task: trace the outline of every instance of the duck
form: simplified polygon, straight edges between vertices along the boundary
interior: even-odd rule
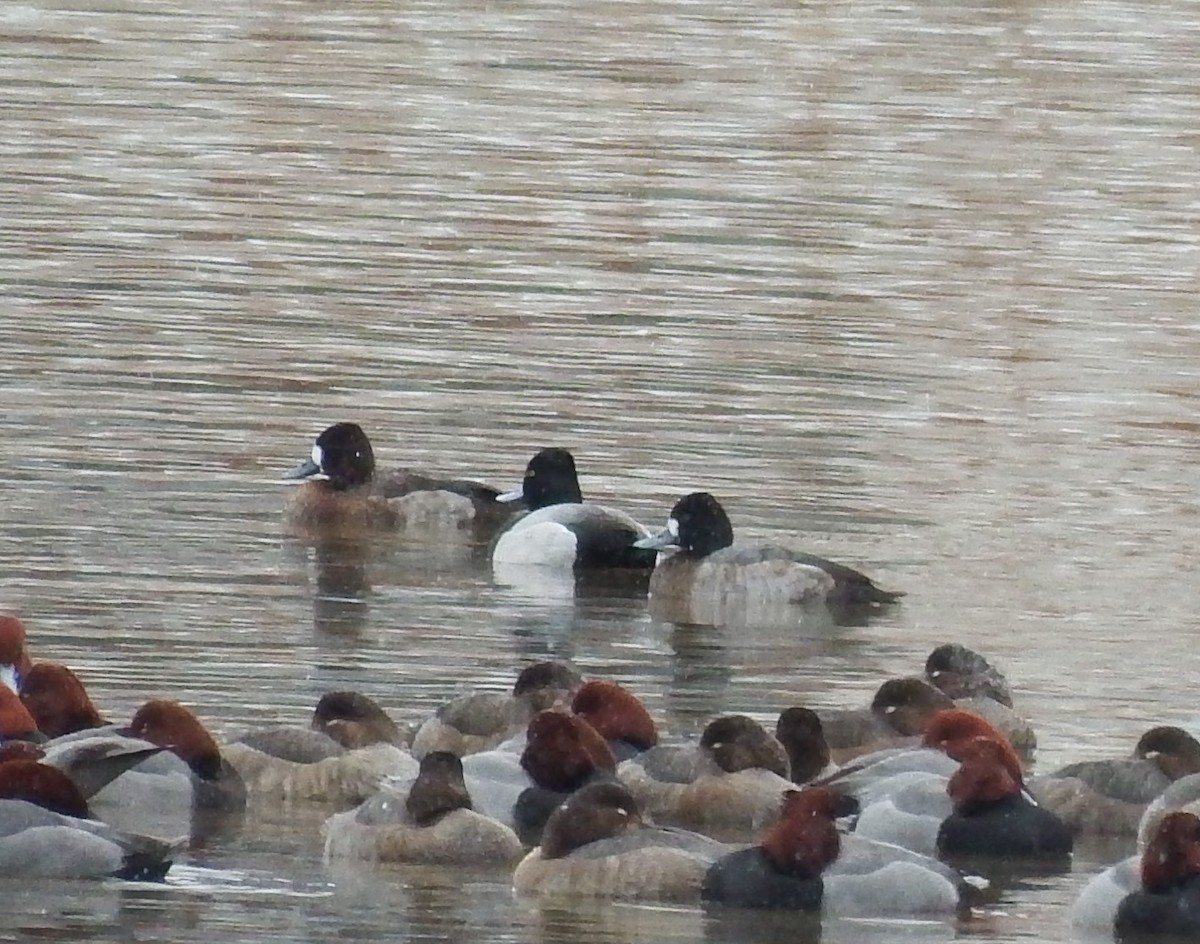
[[[1192,812],[1176,810],[1165,814],[1155,825],[1142,852],[1119,862],[1095,876],[1086,884],[1070,910],[1070,923],[1075,929],[1104,932],[1120,941],[1193,940],[1200,938],[1200,819]]]
[[[633,794],[618,782],[591,783],[575,792],[548,817],[539,845],[522,859],[513,873],[513,887],[518,895],[544,897],[580,896],[626,900],[679,902],[698,901],[702,879],[713,862],[731,850],[728,845],[695,832],[652,825],[643,818]]]
[[[415,780],[403,795],[386,786],[355,809],[333,814],[323,826],[325,860],[353,859],[379,862],[470,865],[514,863],[526,850],[512,828],[475,810],[467,788],[461,758],[449,752],[433,751],[422,756]]]
[[[92,766],[109,757],[123,757],[145,751],[145,759],[120,775],[89,798],[89,807],[98,818],[123,831],[170,840],[189,835],[198,840],[239,824],[245,809],[246,789],[239,775],[223,757],[214,737],[191,709],[171,699],[151,699],[140,705],[127,726],[110,725],[67,734],[44,744],[46,763],[64,770]]]
[[[616,759],[604,738],[579,716],[549,708],[538,713],[530,720],[520,752],[499,748],[467,755],[462,758],[466,783],[475,809],[513,828],[525,844],[532,845],[539,841],[542,829],[551,812],[570,794],[590,782],[615,779]]]
[[[1200,773],[1186,775],[1174,781],[1148,804],[1138,823],[1137,830],[1137,845],[1140,850],[1145,848],[1158,824],[1167,814],[1177,811],[1191,812],[1200,815]]]
[[[643,549],[679,548],[675,553],[661,558],[651,577],[649,591],[652,600],[668,610],[700,616],[712,614],[719,619],[747,609],[753,612],[824,605],[843,614],[882,607],[896,602],[905,594],[881,589],[859,571],[823,558],[774,545],[735,545],[732,523],[720,502],[708,492],[693,492],[676,501],[663,530],[636,542]]]
[[[1033,801],[1025,789],[1019,767],[1014,768],[1012,746],[992,737],[977,737],[969,740],[956,753],[961,766],[948,780],[946,791],[953,805],[953,813],[942,822],[938,830],[936,842],[939,855],[946,857],[1038,860],[1068,864],[1074,845],[1073,833],[1057,815]]]
[[[705,902],[755,909],[791,910],[820,915],[862,918],[869,917],[954,918],[964,905],[964,886],[957,874],[939,861],[893,846],[838,832],[836,818],[849,812],[844,798],[828,788],[809,786],[786,794],[779,820],[766,831],[757,845],[729,853],[711,866],[702,883],[702,897]]]
[[[935,647],[927,657],[924,666],[924,678],[952,699],[957,700],[983,696],[1010,708],[1014,705],[1010,687],[1006,677],[983,656],[960,643],[944,643]]]
[[[945,643],[933,648],[924,665],[923,678],[953,700],[955,706],[982,716],[1001,731],[1024,761],[1031,761],[1037,749],[1037,737],[1032,725],[1026,717],[1016,710],[1007,677],[983,656],[961,643]]]
[[[22,681],[32,667],[32,660],[26,648],[26,629],[21,619],[13,613],[0,613],[0,682],[15,692],[19,692]]]
[[[886,679],[876,690],[868,707],[862,708],[827,709],[820,712],[824,733],[834,760],[843,764],[863,755],[890,748],[916,745],[933,715],[940,711],[955,708],[955,703],[950,697],[922,678],[909,676]]]
[[[249,797],[257,803],[296,802],[330,803],[343,807],[356,806],[375,794],[387,778],[411,778],[417,774],[420,762],[405,748],[403,731],[376,702],[358,692],[340,691],[321,695],[308,727],[282,725],[242,732],[222,746],[221,754],[243,780]]]
[[[568,663],[550,660],[532,663],[520,671],[510,693],[473,691],[463,694],[441,706],[418,726],[412,742],[412,752],[418,759],[433,751],[447,751],[461,756],[491,749],[525,731],[531,718],[540,711],[567,704],[582,681],[582,675]]]
[[[929,720],[918,746],[886,749],[860,757],[818,782],[853,800],[859,811],[854,828],[857,835],[900,846],[925,855],[936,855],[939,828],[955,809],[947,787],[973,742],[986,739],[996,744],[1006,768],[1017,781],[1023,776],[1020,759],[1001,733],[983,718],[960,709],[952,708],[936,712]]]
[[[361,426],[352,422],[338,422],[324,429],[315,439],[310,456],[282,476],[284,481],[300,485],[285,507],[285,519],[292,529],[302,534],[353,537],[396,529],[421,528],[437,532],[460,531],[470,533],[475,540],[486,544],[497,528],[513,514],[513,506],[497,503],[497,489],[471,480],[438,478],[403,469],[377,474],[372,444]]]
[[[0,685],[0,743],[12,741],[26,741],[39,743],[47,741],[45,734],[39,729],[36,721],[14,690],[6,685]]]
[[[102,727],[108,724],[98,711],[79,677],[64,664],[50,662],[37,662],[29,669],[20,686],[20,698],[42,734],[51,739],[85,730]]]
[[[1041,805],[1055,812],[1077,834],[1121,836],[1134,835],[1148,806],[1174,782],[1189,775],[1200,774],[1200,742],[1180,727],[1161,724],[1148,730],[1138,739],[1131,757],[1074,763],[1049,774],[1030,779],[1029,792]]]
[[[712,720],[705,727],[697,745],[658,746],[620,764],[617,775],[638,801],[639,807],[656,821],[727,835],[756,830],[775,819],[784,793],[793,786],[788,755],[783,745],[756,721],[745,715],[725,715]]]
[[[822,721],[816,712],[804,706],[788,706],[779,713],[774,732],[775,738],[784,748],[788,761],[788,777],[795,784],[802,785],[820,777],[831,775],[837,768],[833,761]]]
[[[648,577],[655,565],[658,553],[635,544],[650,534],[647,528],[623,512],[604,505],[584,501],[578,480],[573,454],[562,448],[542,448],[528,461],[521,489],[501,494],[500,501],[522,500],[530,512],[512,521],[499,534],[490,552],[494,574],[504,582],[517,577],[522,569],[534,567],[569,573],[603,572],[611,576]]]
[[[597,678],[584,681],[572,697],[570,708],[573,713],[587,722],[608,744],[618,762],[630,759],[658,744],[658,729],[652,717],[639,698],[625,687],[610,679]]]
[[[142,881],[163,880],[181,844],[125,833],[93,818],[87,803],[73,782],[62,771],[33,759],[13,759],[0,762],[0,875],[46,878],[116,878]]]

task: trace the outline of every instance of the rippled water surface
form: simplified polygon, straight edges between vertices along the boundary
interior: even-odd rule
[[[1195,714],[1198,367],[1200,25],[1190,4],[1101,2],[909,4],[680,0],[478,2],[99,0],[0,5],[0,285],[0,383],[6,476],[0,508],[0,604],[25,616],[37,655],[75,665],[106,712],[121,719],[152,693],[181,698],[227,735],[256,722],[302,720],[323,690],[351,686],[379,698],[398,718],[415,719],[468,684],[506,688],[521,663],[553,655],[631,684],[673,737],[694,733],[712,713],[863,704],[885,675],[916,671],[933,644],[957,639],[995,657],[1040,732],[1040,767],[1124,751],[1150,723],[1187,721]],[[343,581],[313,549],[283,540],[279,473],[307,454],[313,434],[335,419],[355,419],[371,431],[380,461],[512,484],[535,449],[557,443],[575,451],[586,492],[656,524],[679,494],[703,487],[723,498],[742,537],[778,541],[853,563],[910,596],[872,624],[811,635],[756,625],[737,631],[657,622],[641,599],[579,598],[497,585],[464,549],[402,539],[373,548]],[[534,906],[511,899],[506,874],[327,869],[321,862],[318,813],[290,810],[180,864],[168,887],[8,885],[8,928],[68,940],[519,940],[775,940],[785,930],[672,908]],[[1033,882],[958,934],[980,942],[1065,939],[1065,905],[1112,851],[1081,850],[1072,875]],[[825,941],[941,941],[957,933],[944,925],[830,926]]]

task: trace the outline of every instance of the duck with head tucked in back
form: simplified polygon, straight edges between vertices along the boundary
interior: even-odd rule
[[[523,746],[519,754],[512,750],[496,749],[467,755],[463,759],[464,775],[475,809],[513,827],[524,842],[531,844],[537,841],[548,816],[570,793],[591,782],[615,779],[616,760],[607,742],[583,718],[557,710],[544,710],[529,721]]]
[[[523,500],[530,510],[500,533],[492,549],[493,566],[503,578],[513,567],[537,567],[573,573],[603,572],[648,575],[655,564],[656,552],[638,547],[636,543],[650,532],[628,515],[604,505],[583,501],[572,453],[562,448],[545,448],[534,455],[527,465],[521,489],[501,495],[502,500]]]
[[[1164,725],[1151,728],[1140,737],[1130,757],[1079,762],[1034,778],[1029,783],[1030,792],[1039,803],[1057,814],[1077,833],[1104,835],[1134,835],[1149,805],[1174,783],[1190,775],[1200,774],[1200,742],[1182,728]]]
[[[311,456],[284,475],[286,481],[301,484],[287,504],[285,516],[289,526],[299,534],[352,539],[391,529],[427,529],[440,535],[450,531],[467,531],[475,541],[486,542],[513,513],[512,506],[496,502],[498,490],[471,480],[438,478],[406,470],[377,473],[371,443],[359,424],[341,421],[320,432],[313,446]]]
[[[135,880],[161,880],[169,869],[179,844],[125,833],[92,817],[86,801],[74,783],[61,771],[32,759],[12,759],[0,763],[0,875],[59,879],[114,877]]]
[[[432,751],[446,751],[461,756],[494,748],[508,739],[523,733],[532,717],[540,711],[568,702],[581,682],[580,673],[567,663],[553,661],[542,661],[528,665],[521,670],[510,692],[472,691],[463,694],[442,705],[418,726],[412,742],[413,754],[419,758]]]
[[[1123,860],[1093,877],[1084,888],[1071,909],[1070,922],[1073,928],[1111,935],[1121,942],[1160,941],[1200,941],[1200,818],[1191,812],[1172,811],[1156,822],[1141,853]]]
[[[636,800],[625,786],[617,783],[597,783],[582,787],[549,816],[539,845],[520,862],[513,875],[513,888],[522,895],[603,897],[630,900],[696,901],[704,874],[716,859],[731,850],[729,846],[705,836],[684,830],[653,826],[642,819]]]
[[[39,662],[32,666],[22,684],[20,698],[37,723],[38,729],[50,739],[81,731],[101,727],[108,724],[99,713],[78,676],[66,666],[57,663]]]
[[[848,613],[895,603],[904,594],[880,589],[861,572],[820,557],[772,545],[735,545],[732,525],[721,503],[709,493],[691,493],[675,503],[663,531],[637,542],[640,548],[655,549],[676,547],[680,550],[660,561],[650,581],[651,599],[673,602],[691,612],[732,613],[739,609],[758,609],[825,604],[832,610]]]
[[[954,808],[947,786],[972,742],[986,738],[1001,747],[1005,767],[1018,783],[1022,775],[1019,758],[1000,732],[981,717],[959,709],[951,708],[936,712],[928,721],[918,746],[886,749],[859,757],[819,782],[856,801],[860,811],[855,827],[856,833],[874,839],[895,844],[930,856],[937,851],[938,830]]]
[[[840,833],[834,820],[849,812],[843,797],[823,787],[808,787],[786,794],[778,821],[765,832],[759,844],[724,856],[707,871],[701,891],[705,901],[746,908],[785,910],[858,918],[953,917],[961,910],[965,888],[954,871],[936,860],[890,845]]]
[[[308,726],[279,725],[246,731],[223,746],[222,755],[240,774],[251,797],[258,800],[325,802],[346,806],[361,802],[376,792],[386,778],[415,776],[419,763],[404,747],[404,732],[374,700],[358,692],[342,691],[321,695]]]
[[[618,776],[638,800],[640,806],[656,820],[725,835],[758,829],[776,818],[781,798],[791,786],[789,756],[783,745],[752,718],[744,715],[727,715],[712,720],[702,732],[698,744],[656,746],[619,765]],[[819,754],[820,743],[809,747]]]

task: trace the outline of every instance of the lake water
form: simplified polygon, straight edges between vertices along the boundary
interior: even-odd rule
[[[672,737],[694,734],[713,713],[861,705],[885,676],[916,671],[933,645],[955,639],[987,653],[1007,672],[1040,737],[1039,767],[1126,752],[1146,727],[1195,717],[1197,496],[1200,246],[1200,25],[1189,3],[714,3],[709,0],[345,1],[13,0],[0,8],[0,286],[0,397],[6,473],[0,512],[0,606],[24,615],[35,655],[74,665],[104,711],[119,719],[152,694],[184,700],[226,736],[255,723],[303,720],[322,691],[356,687],[411,720],[467,687],[506,688],[522,663],[552,655],[633,686]],[[754,625],[736,631],[658,622],[641,599],[579,598],[499,585],[462,549],[403,539],[374,548],[351,568],[283,538],[279,474],[305,455],[321,427],[348,418],[370,430],[379,461],[514,485],[535,449],[559,444],[575,451],[585,492],[657,525],[680,494],[702,488],[722,497],[742,538],[786,543],[854,564],[909,597],[871,624],[812,634]],[[775,940],[779,927],[703,916],[698,910],[585,904],[542,908],[512,899],[506,874],[325,868],[315,811],[293,810],[180,864],[166,888],[8,883],[7,934],[92,941],[507,940],[556,944],[618,940]],[[1071,875],[1029,883],[959,934],[980,943],[1066,940],[1064,913],[1080,885],[1114,852],[1082,849]],[[824,940],[941,941],[957,933],[944,925],[831,926]]]

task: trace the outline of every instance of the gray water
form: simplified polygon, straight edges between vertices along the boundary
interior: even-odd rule
[[[887,675],[916,671],[933,645],[955,639],[987,653],[1008,673],[1040,736],[1039,768],[1124,752],[1148,725],[1194,718],[1196,580],[1198,354],[1200,25],[1188,3],[716,4],[703,0],[481,2],[81,0],[0,6],[0,398],[6,477],[0,509],[0,606],[24,615],[35,656],[74,665],[104,711],[119,720],[153,694],[188,702],[223,736],[255,724],[302,720],[324,690],[356,687],[411,720],[467,687],[505,688],[525,661],[554,655],[631,685],[673,738],[692,734],[717,711],[772,717],[784,704],[861,705]],[[406,465],[513,486],[534,450],[554,443],[575,451],[585,492],[657,525],[678,495],[701,487],[723,498],[743,539],[776,541],[849,562],[910,595],[886,617],[825,633],[677,626],[650,618],[644,599],[566,597],[496,584],[463,550],[405,537],[375,548],[341,584],[312,548],[283,539],[279,474],[304,456],[319,429],[346,418],[369,429],[382,465]],[[6,882],[8,931],[64,940],[501,939],[559,944],[613,940],[774,940],[778,926],[726,923],[691,909],[592,905],[541,907],[513,900],[504,874],[326,868],[320,860],[320,811],[290,810],[182,863],[166,888]],[[828,926],[824,940],[1066,940],[1065,910],[1081,883],[1117,852],[1082,850],[1071,875],[1032,882],[970,926]]]

